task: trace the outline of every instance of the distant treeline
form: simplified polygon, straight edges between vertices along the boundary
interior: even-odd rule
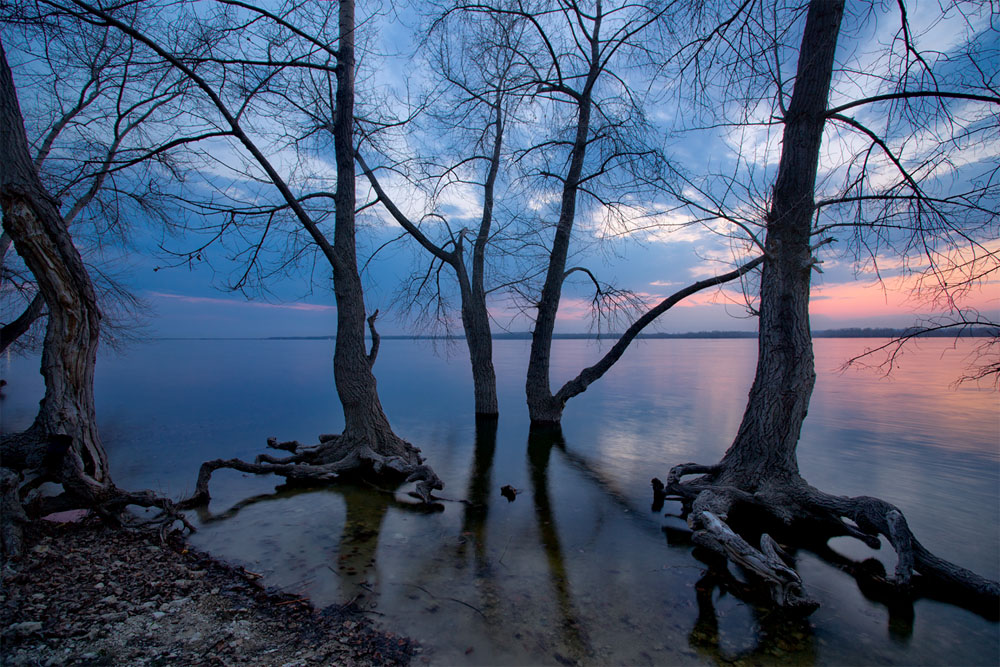
[[[852,328],[817,330],[812,332],[813,338],[880,338],[921,337],[946,338],[995,337],[1000,336],[1000,329],[993,327],[952,327],[931,330],[890,328]],[[676,333],[656,333],[640,334],[637,338],[648,339],[750,339],[758,337],[755,331],[707,331]],[[621,335],[617,333],[557,333],[552,336],[556,339],[575,340],[617,340]],[[382,340],[463,340],[465,336],[457,335],[381,335]],[[493,334],[493,340],[530,340],[531,332],[502,332]],[[269,340],[332,340],[336,336],[276,336],[265,338]]]

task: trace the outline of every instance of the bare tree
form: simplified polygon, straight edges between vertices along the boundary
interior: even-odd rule
[[[433,24],[426,47],[431,70],[440,81],[424,115],[433,119],[429,152],[419,159],[425,175],[420,180],[434,183],[428,197],[432,202],[458,188],[460,197],[468,197],[470,184],[481,192],[482,204],[478,227],[453,229],[448,215],[435,211],[425,216],[441,233],[441,240],[433,240],[433,233],[406,215],[380,181],[378,172],[400,172],[406,167],[402,160],[391,161],[380,169],[370,167],[360,150],[357,160],[378,199],[393,218],[431,257],[431,266],[413,275],[414,287],[407,301],[413,306],[428,298],[435,303],[434,312],[447,319],[445,289],[438,280],[431,279],[441,265],[448,265],[457,281],[462,325],[471,361],[476,416],[496,417],[498,409],[487,294],[505,280],[488,274],[487,253],[498,252],[502,231],[511,224],[509,220],[497,221],[498,189],[511,176],[502,173],[513,157],[505,144],[507,127],[518,121],[516,115],[531,81],[517,56],[526,26],[514,16],[447,14]],[[384,156],[388,152],[378,140],[388,123],[361,118],[360,125],[370,127],[368,142]],[[438,146],[444,143],[458,153],[454,159]],[[413,132],[413,121],[401,125],[403,131]]]
[[[169,228],[175,211],[157,187],[162,171],[175,169],[183,146],[204,136],[186,136],[174,122],[189,84],[161,63],[148,64],[135,59],[134,46],[116,32],[101,27],[83,26],[26,3],[12,3],[2,15],[20,39],[14,58],[24,64],[17,71],[22,84],[38,91],[26,111],[34,165],[46,187],[54,196],[90,271],[102,313],[102,339],[127,337],[141,307],[138,299],[115,277],[116,257],[128,248],[130,232],[140,221],[155,220]],[[0,350],[6,349],[45,314],[44,301],[30,274],[10,253],[8,236],[0,239],[0,265],[3,275],[2,306],[5,322],[0,333]],[[127,10],[136,22],[143,20],[144,11],[134,6]]]
[[[798,472],[796,449],[816,377],[809,321],[810,284],[818,246],[826,244],[829,231],[844,224],[840,213],[827,225],[818,214],[834,204],[834,198],[817,200],[817,178],[822,161],[821,144],[832,122],[854,128],[870,140],[860,161],[848,160],[848,191],[863,182],[864,194],[851,193],[836,198],[841,205],[875,202],[875,216],[861,214],[850,223],[859,236],[905,229],[907,238],[932,257],[942,256],[935,243],[961,237],[975,248],[981,245],[984,232],[996,224],[996,213],[958,198],[953,213],[965,213],[961,218],[941,214],[949,202],[928,195],[933,170],[919,180],[889,146],[891,141],[843,114],[848,109],[888,102],[882,112],[906,112],[895,104],[923,98],[933,99],[938,115],[949,100],[969,97],[966,92],[952,93],[942,88],[920,89],[910,66],[921,57],[906,37],[903,75],[894,79],[895,91],[834,105],[829,103],[838,39],[843,34],[844,0],[814,0],[808,4],[797,55],[797,69],[786,108],[779,76],[775,78],[782,136],[780,158],[764,224],[765,258],[760,278],[758,362],[745,413],[736,438],[720,462],[714,465],[684,464],[671,468],[665,490],[683,501],[696,542],[744,566],[768,585],[775,605],[810,612],[817,604],[804,596],[799,576],[783,559],[774,541],[766,534],[761,537],[759,550],[730,529],[726,519],[747,507],[822,543],[833,536],[850,535],[877,549],[880,534],[887,538],[899,556],[895,574],[885,579],[899,590],[943,584],[956,599],[977,600],[995,608],[1000,591],[998,584],[936,557],[913,536],[900,509],[878,498],[832,496],[809,486]],[[871,151],[884,150],[903,183],[892,180],[887,192],[873,193],[868,188],[872,173],[857,166],[875,167]],[[743,30],[774,36],[774,30],[762,31],[749,16],[763,8],[745,2],[736,13]],[[703,57],[714,35],[694,44],[697,57]],[[990,94],[975,96],[978,102],[1000,105],[1000,97]],[[710,53],[716,56],[733,44],[747,43],[729,36],[726,45]],[[756,62],[746,51],[734,51],[745,62]],[[903,32],[907,30],[905,9],[901,3]],[[686,482],[681,477],[695,474],[702,476]],[[663,487],[654,479],[657,495]]]
[[[263,474],[273,473],[297,482],[329,483],[342,476],[371,476],[390,482],[415,481],[419,497],[429,502],[433,490],[444,486],[413,446],[393,433],[380,402],[372,369],[378,348],[365,349],[366,312],[356,253],[356,206],[354,118],[356,25],[353,0],[341,0],[335,17],[328,7],[301,7],[293,3],[275,13],[262,6],[233,0],[218,0],[231,12],[219,26],[200,24],[198,29],[213,43],[233,34],[250,43],[241,50],[204,56],[172,53],[140,26],[127,23],[101,7],[81,0],[69,3],[47,2],[84,20],[117,29],[189,79],[205,99],[207,108],[217,115],[219,128],[231,136],[259,170],[258,180],[277,190],[283,202],[271,212],[288,209],[297,225],[319,251],[332,270],[337,309],[337,333],[334,357],[335,382],[344,412],[345,428],[341,434],[320,436],[320,443],[309,448],[297,442],[268,441],[270,446],[292,452],[290,457],[259,456],[253,464],[234,459],[207,461],[201,469],[195,494],[185,505],[209,501],[208,482],[215,469],[228,468]],[[317,69],[328,75],[328,103],[333,115],[327,118],[323,128],[332,136],[337,175],[335,192],[317,195],[333,201],[335,218],[332,244],[303,203],[311,197],[297,194],[252,135],[254,123],[267,120],[255,117],[257,97],[274,91],[269,86],[283,73]],[[265,26],[259,44],[249,28],[259,24]],[[267,236],[266,231],[249,254],[255,259]],[[295,103],[286,87],[277,90],[286,103]],[[274,53],[287,54],[297,48],[302,50],[285,58]],[[332,35],[325,32],[334,22],[337,28]],[[374,315],[366,320],[374,332]],[[209,81],[213,66],[219,77]],[[263,55],[248,53],[259,46]],[[231,220],[240,214],[230,209]],[[236,100],[234,109],[226,99]]]
[[[129,504],[161,508],[170,524],[177,516],[173,504],[148,492],[127,493],[118,489],[111,480],[106,456],[96,425],[93,383],[101,317],[92,283],[55,200],[40,181],[34,161],[30,158],[27,138],[6,53],[0,43],[0,152],[6,157],[0,170],[0,202],[3,212],[3,229],[34,276],[48,312],[41,371],[45,381],[45,393],[36,419],[26,432],[4,436],[0,441],[3,506],[3,549],[10,557],[20,553],[20,524],[28,519],[29,513],[38,516],[57,510],[80,507],[93,508],[110,517],[116,516]],[[46,481],[62,484],[63,494],[53,497],[41,497],[30,493]]]

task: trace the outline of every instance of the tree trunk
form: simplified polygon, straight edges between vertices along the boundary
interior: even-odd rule
[[[381,405],[372,368],[375,360],[374,347],[371,355],[366,351],[364,333],[366,319],[363,290],[357,266],[355,235],[356,198],[354,129],[355,35],[354,0],[340,0],[336,104],[332,128],[337,168],[334,242],[328,258],[333,269],[334,290],[337,307],[337,332],[334,355],[334,376],[345,419],[342,435],[321,435],[319,444],[307,447],[296,441],[279,443],[273,438],[267,442],[270,447],[290,452],[292,456],[280,458],[260,454],[253,464],[236,459],[207,461],[201,466],[194,495],[181,504],[186,508],[210,501],[208,485],[214,470],[228,468],[258,474],[275,474],[283,476],[292,484],[329,484],[342,476],[361,477],[373,476],[381,483],[417,482],[417,496],[430,503],[432,490],[443,488],[443,483],[423,461],[419,450],[394,433]],[[303,213],[300,218],[312,234],[315,229],[314,223]],[[317,243],[325,241],[316,229]]]
[[[575,219],[576,200],[585,157],[590,126],[591,106],[591,90],[597,74],[595,64],[579,101],[579,105],[575,139],[570,156],[570,164],[564,183],[560,208],[560,214],[552,244],[546,276],[538,303],[526,379],[526,395],[531,422],[537,424],[558,424],[561,420],[564,403],[553,395],[550,384],[551,349],[555,323],[565,276],[571,234]]]
[[[474,288],[467,287],[460,274],[462,306],[461,311],[463,327],[470,356],[474,387],[475,411],[477,417],[496,417],[498,413],[498,404],[495,371],[492,356],[492,337],[489,326],[489,316],[485,301],[485,297],[481,289],[474,293]]]
[[[798,474],[796,447],[815,380],[808,312],[810,276],[814,263],[810,241],[818,160],[844,0],[812,0],[809,5],[791,102],[785,117],[781,159],[768,218],[764,268],[762,272],[757,370],[738,436],[718,465],[682,464],[671,469],[665,490],[683,497],[690,525],[696,530],[691,540],[739,564],[769,588],[775,605],[801,613],[810,613],[818,604],[805,596],[798,575],[784,564],[771,537],[761,534],[759,550],[728,528],[727,513],[737,506],[754,508],[754,517],[763,513],[779,519],[784,532],[791,526],[800,540],[814,530],[825,539],[848,534],[877,549],[880,545],[879,535],[885,536],[899,556],[894,576],[877,575],[878,583],[910,596],[914,572],[933,586],[945,586],[972,609],[987,608],[996,611],[1000,585],[934,556],[915,538],[898,508],[877,498],[831,496],[809,486]],[[663,500],[661,482],[653,479],[654,499]],[[689,482],[680,482],[682,475],[704,475]]]
[[[339,12],[339,37],[336,102],[333,129],[337,170],[337,183],[335,195],[335,220],[334,251],[339,261],[334,266],[334,286],[337,309],[337,333],[334,357],[334,371],[337,390],[342,403],[345,419],[344,435],[367,442],[377,448],[379,444],[395,439],[378,397],[375,379],[365,346],[364,334],[366,317],[362,285],[357,268],[355,210],[356,206],[355,157],[353,128],[355,68],[354,41],[355,29],[353,0],[341,0]],[[398,454],[410,455],[401,449]]]
[[[810,245],[816,175],[838,34],[844,7],[844,0],[826,0],[810,4],[805,26],[792,98],[785,119],[781,157],[768,218],[761,286],[757,369],[744,416],[736,439],[722,460],[723,480],[751,493],[766,479],[785,482],[799,477],[795,450],[814,384],[815,375],[808,306],[813,259]]]
[[[4,465],[22,470],[48,468],[47,474],[74,495],[92,502],[106,497],[113,489],[108,471],[107,459],[96,428],[93,388],[100,318],[92,283],[55,202],[42,185],[28,152],[28,144],[10,68],[0,45],[0,155],[5,156],[0,168],[0,201],[3,211],[3,227],[13,241],[15,248],[35,277],[49,313],[40,370],[45,380],[45,394],[35,421],[26,432],[5,437],[2,444]]]

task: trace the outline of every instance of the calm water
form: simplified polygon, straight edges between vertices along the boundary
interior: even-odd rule
[[[460,347],[435,347],[429,342],[384,340],[376,368],[382,400],[397,432],[418,445],[446,484],[444,496],[475,500],[476,507],[451,502],[433,514],[367,489],[336,488],[304,492],[275,492],[276,479],[221,471],[214,476],[212,506],[198,516],[194,544],[263,574],[274,585],[311,596],[319,606],[357,601],[388,627],[421,640],[434,664],[714,664],[996,664],[1000,658],[999,626],[965,610],[921,599],[909,614],[866,599],[851,578],[808,552],[797,553],[797,568],[821,608],[803,624],[788,624],[698,582],[706,571],[684,542],[675,504],[667,503],[667,516],[649,511],[649,481],[680,461],[716,462],[736,432],[754,369],[755,340],[664,340],[643,342],[566,411],[561,438],[529,436],[522,389],[528,342],[502,341],[495,346],[503,416],[496,428],[477,431],[473,420],[469,371]],[[878,495],[902,508],[917,536],[933,551],[992,578],[1000,577],[1000,403],[995,389],[952,386],[971,347],[932,340],[907,353],[893,379],[835,369],[872,341],[823,339],[816,341],[819,377],[799,450],[800,469],[811,483],[831,493]],[[313,442],[318,433],[338,431],[343,421],[332,383],[332,341],[162,341],[101,358],[98,373],[98,412],[117,483],[177,496],[191,492],[199,464],[208,457],[255,457],[269,436]],[[31,421],[42,389],[36,361],[4,360],[0,370],[10,384],[2,408],[2,428],[15,431]],[[600,353],[595,343],[557,340],[554,375],[563,380]],[[895,555],[841,537],[832,546],[854,559],[875,556],[892,568]],[[498,495],[504,483],[521,491],[512,504]]]

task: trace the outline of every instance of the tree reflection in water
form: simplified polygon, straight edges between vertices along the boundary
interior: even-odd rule
[[[336,560],[327,568],[338,577],[343,604],[361,603],[370,597],[373,606],[378,597],[377,554],[383,521],[391,507],[421,514],[434,513],[443,510],[440,505],[417,504],[398,500],[393,492],[361,483],[345,483],[332,486],[315,487],[284,485],[278,486],[273,493],[263,494],[244,499],[221,513],[213,514],[207,506],[196,508],[201,524],[224,521],[232,518],[248,507],[272,501],[286,500],[302,494],[331,493],[341,497],[345,506],[345,515]]]
[[[813,664],[816,656],[812,630],[808,620],[756,605],[746,595],[746,585],[736,579],[726,570],[711,568],[695,585],[698,608],[698,617],[689,636],[689,645],[697,652],[718,664]],[[749,649],[735,652],[726,650],[722,641],[719,628],[719,617],[712,598],[717,589],[721,595],[730,594],[748,604],[753,613],[757,628],[755,645]]]
[[[534,507],[541,544],[545,553],[559,616],[559,631],[563,647],[573,659],[580,659],[593,655],[592,647],[575,605],[549,494],[548,471],[550,456],[553,447],[564,450],[565,444],[561,428],[557,426],[533,427],[529,430],[528,447],[529,477],[531,482]]]

